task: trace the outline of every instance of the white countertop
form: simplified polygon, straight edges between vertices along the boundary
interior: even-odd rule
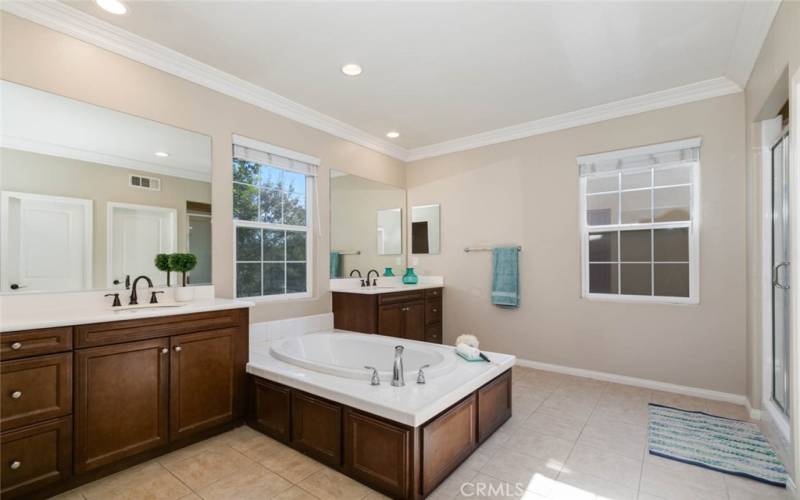
[[[336,292],[371,295],[387,293],[404,292],[444,287],[444,281],[442,277],[432,276],[421,276],[417,285],[409,285],[403,284],[401,277],[383,277],[377,278],[377,286],[361,287],[361,278],[339,278],[330,280],[330,291]]]
[[[453,346],[446,346],[456,358],[456,367],[449,373],[430,380],[424,385],[416,384],[414,380],[406,380],[405,387],[393,387],[385,380],[378,386],[371,386],[367,380],[350,379],[314,371],[281,361],[270,354],[270,341],[251,339],[249,362],[247,366],[248,373],[298,389],[409,426],[419,426],[513,366],[515,362],[515,356],[485,351],[492,363],[470,363],[456,356]],[[427,343],[404,340],[403,343],[417,343],[431,346]]]
[[[83,292],[59,294],[32,294],[0,298],[0,332],[24,330],[147,318],[250,307],[255,306],[251,302],[213,297],[213,287],[210,287],[210,297],[206,287],[197,287],[196,299],[175,307],[169,307],[114,310],[108,303],[109,299],[103,297],[104,292]],[[161,303],[174,303],[170,293],[165,293]],[[125,291],[121,291],[121,299],[125,299]],[[144,290],[140,290],[140,297],[145,297]]]
[[[441,288],[444,286],[440,284],[418,284],[416,285],[382,286],[376,286],[353,288],[349,288],[336,290],[332,290],[333,292],[346,293],[361,294],[370,295],[387,293],[404,292],[435,288]]]

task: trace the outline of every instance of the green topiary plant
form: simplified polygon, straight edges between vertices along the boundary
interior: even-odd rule
[[[167,273],[167,287],[171,286],[170,285],[170,278],[172,269],[170,268],[169,259],[169,254],[157,254],[154,260],[155,267],[159,270]]]
[[[187,273],[193,269],[197,263],[197,257],[193,254],[183,253],[170,254],[168,260],[169,266],[172,271],[180,272],[182,276],[182,286],[186,286],[187,282]]]

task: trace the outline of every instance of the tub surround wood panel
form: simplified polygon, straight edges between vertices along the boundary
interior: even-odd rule
[[[355,290],[333,291],[334,328],[365,333],[376,333],[387,336],[438,343],[442,343],[442,299],[443,289],[439,287],[421,289],[394,291],[383,293],[376,291],[368,294]]]
[[[511,393],[511,371],[507,370],[434,417],[416,427],[405,425],[259,377],[251,375],[251,396],[257,403],[252,406],[247,422],[253,427],[393,498],[408,499],[424,498],[454,470],[493,432],[511,416],[510,400],[500,395]],[[287,433],[285,426],[288,421],[290,428]],[[484,409],[479,411],[481,401]]]
[[[44,498],[226,430],[244,418],[247,397],[245,368],[248,354],[249,304],[243,303],[232,309],[232,301],[224,301],[221,310],[143,318],[0,333],[3,396],[1,430],[3,468],[0,483],[3,498]]]

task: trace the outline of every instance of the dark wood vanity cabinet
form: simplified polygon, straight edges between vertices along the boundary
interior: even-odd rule
[[[346,292],[333,292],[334,328],[365,333],[376,333],[383,335],[414,340],[442,343],[442,288],[432,288],[419,290],[373,294],[362,294]]]
[[[230,427],[244,416],[246,391],[245,368],[248,350],[248,312],[247,308],[16,332],[0,333],[3,398],[1,409],[2,470],[0,476],[3,498],[56,493],[84,482]]]

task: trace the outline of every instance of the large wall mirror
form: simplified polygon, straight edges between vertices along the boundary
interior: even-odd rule
[[[399,275],[405,266],[403,230],[406,194],[404,189],[333,170],[330,181],[331,191],[331,278],[349,277],[351,273],[365,275],[372,269],[378,271],[381,276],[386,275],[388,267],[392,275]]]
[[[211,139],[207,136],[2,80],[2,141],[0,145],[0,293],[14,293],[125,288],[126,276],[148,275],[157,286],[167,284],[167,273],[157,270],[154,261],[157,254],[182,252],[196,254],[197,264],[188,277],[190,284],[211,284]]]

